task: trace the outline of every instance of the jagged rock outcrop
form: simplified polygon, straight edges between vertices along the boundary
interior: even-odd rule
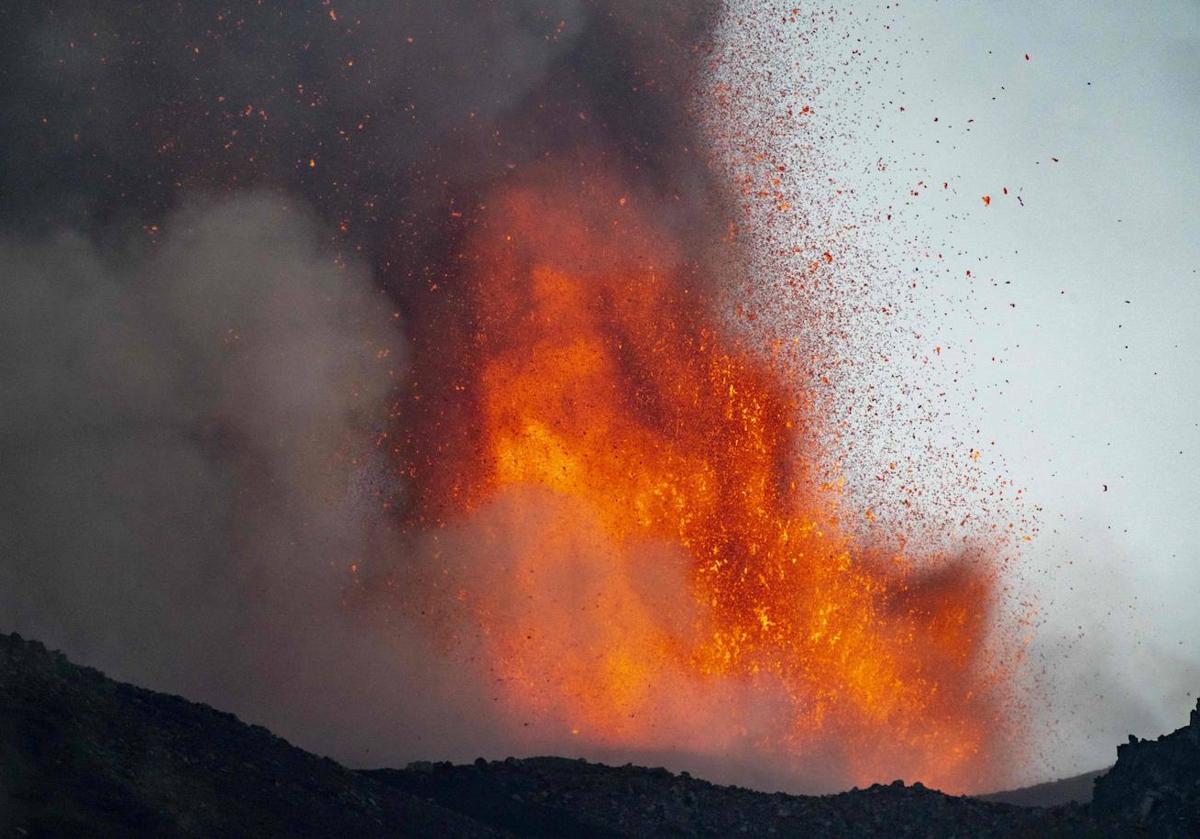
[[[1146,828],[1155,836],[1200,837],[1200,699],[1186,726],[1154,740],[1141,740],[1131,735],[1128,742],[1117,748],[1117,762],[1111,770],[1097,780],[1094,788],[1093,807],[1097,813]]]

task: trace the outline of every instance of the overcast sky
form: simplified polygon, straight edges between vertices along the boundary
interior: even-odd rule
[[[980,441],[1040,511],[1040,532],[1022,553],[1023,577],[1039,591],[1042,627],[1032,649],[1031,669],[1046,672],[1050,707],[1043,721],[1058,733],[1044,760],[1050,772],[1065,774],[1105,765],[1127,732],[1151,737],[1183,724],[1200,685],[1200,523],[1195,501],[1200,464],[1200,325],[1200,224],[1196,206],[1200,190],[1200,4],[1192,0],[1146,3],[1059,2],[938,3],[926,0],[896,5],[860,1],[839,12],[838,34],[820,47],[835,66],[855,47],[865,52],[845,73],[820,73],[831,108],[846,102],[852,145],[833,154],[845,161],[885,159],[887,172],[851,175],[864,203],[897,205],[897,238],[919,238],[946,252],[948,266],[907,311],[933,343],[949,348],[950,364],[964,376],[948,398],[955,435]],[[913,184],[921,180],[951,187],[905,203]],[[921,261],[909,247],[889,249],[890,259]]]

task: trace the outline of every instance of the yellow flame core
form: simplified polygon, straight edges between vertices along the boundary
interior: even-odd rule
[[[639,748],[674,746],[692,730],[696,746],[754,740],[754,746],[803,761],[836,752],[848,781],[862,783],[904,775],[955,790],[986,782],[998,739],[996,686],[1005,676],[983,661],[994,580],[975,566],[947,566],[939,574],[918,574],[909,558],[872,555],[837,527],[838,493],[812,486],[810,464],[795,431],[811,421],[803,395],[787,385],[787,377],[749,352],[731,347],[694,299],[658,271],[640,270],[561,217],[546,230],[543,198],[517,191],[502,202],[510,221],[503,235],[477,244],[481,351],[475,366],[480,436],[461,466],[474,477],[462,503],[465,513],[507,497],[506,527],[531,514],[520,499],[552,498],[560,511],[524,530],[502,585],[462,580],[484,635],[505,708],[514,720],[540,716],[600,745]]]

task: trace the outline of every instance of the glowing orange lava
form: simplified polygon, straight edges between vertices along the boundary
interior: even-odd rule
[[[902,777],[956,790],[988,784],[1006,732],[998,694],[1005,679],[988,641],[995,603],[994,580],[983,562],[910,557],[863,548],[839,519],[839,493],[820,483],[810,406],[783,358],[757,352],[730,337],[686,278],[678,246],[618,189],[596,184],[573,193],[541,184],[512,187],[495,197],[464,255],[470,290],[457,300],[470,311],[470,327],[448,338],[443,389],[469,403],[454,419],[471,432],[443,442],[423,485],[422,514],[434,521],[435,593],[474,628],[503,713],[515,729],[555,727],[599,748],[757,754],[853,784]]]

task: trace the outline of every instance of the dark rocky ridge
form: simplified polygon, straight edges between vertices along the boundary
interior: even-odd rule
[[[1189,725],[1153,740],[1141,740],[1131,735],[1128,743],[1118,746],[1116,766],[1096,781],[1092,808],[1098,813],[1147,826],[1153,835],[1200,836],[1200,699],[1190,715]]]
[[[1007,836],[1200,836],[1200,713],[1194,712],[1190,726],[1162,738],[1121,746],[1116,767],[1096,783],[1096,804],[1035,808],[954,796],[899,782],[828,796],[791,796],[716,785],[662,769],[612,767],[559,758],[511,759],[463,766],[423,763],[399,770],[352,771],[294,747],[260,727],[244,725],[231,715],[178,698],[117,683],[17,635],[0,635],[0,836],[592,836]]]
[[[678,836],[917,837],[1017,837],[1099,835],[1082,810],[1043,811],[946,795],[917,783],[908,787],[900,781],[828,796],[795,796],[713,784],[663,769],[632,766],[614,767],[561,758],[544,757],[490,762],[479,760],[474,765],[416,764],[402,770],[376,770],[365,774],[384,783],[443,804],[523,836],[550,837]]]
[[[73,665],[63,656],[16,635],[0,635],[0,836],[299,836],[496,836],[499,832],[457,813],[376,782],[288,744],[262,727],[244,725],[235,716],[179,698],[112,681],[93,669]]]

